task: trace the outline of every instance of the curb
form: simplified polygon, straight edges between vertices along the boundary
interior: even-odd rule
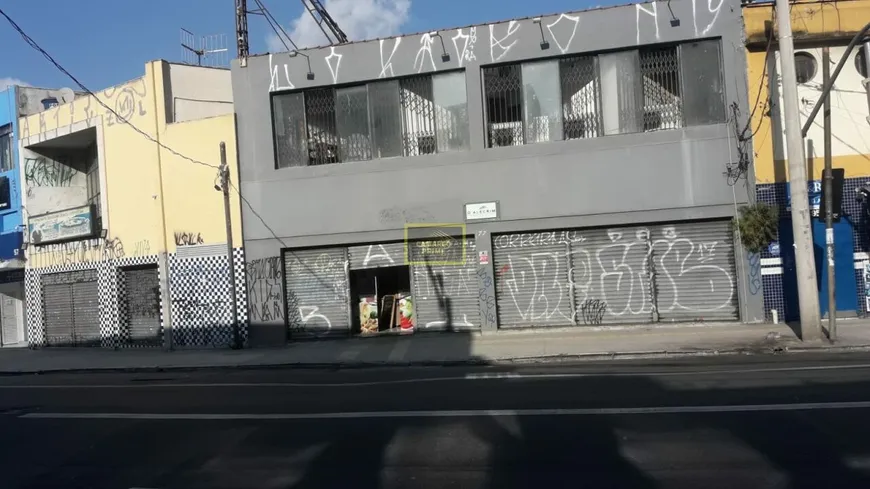
[[[716,350],[680,351],[657,350],[628,352],[614,352],[579,354],[559,354],[529,357],[520,357],[500,359],[489,359],[473,358],[461,360],[387,361],[333,362],[287,362],[267,364],[254,364],[182,366],[98,367],[63,369],[65,368],[13,371],[0,371],[0,377],[7,377],[31,375],[98,373],[147,373],[237,370],[297,369],[316,370],[341,370],[379,368],[414,367],[505,366],[624,360],[710,357],[732,355],[770,355],[824,353],[843,353],[865,351],[870,351],[870,345],[795,347],[784,345],[767,345],[754,347],[744,347]]]

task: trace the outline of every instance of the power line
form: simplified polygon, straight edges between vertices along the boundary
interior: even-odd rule
[[[172,154],[192,163],[220,171],[220,167],[187,156],[175,150],[156,139],[119,114],[82,83],[59,63],[34,40],[4,11],[0,8],[0,13],[19,34],[27,44],[44,56],[53,66],[69,78],[83,91],[94,98],[103,108],[115,116],[117,120],[125,124],[144,137]],[[281,239],[254,208],[252,204],[245,198],[240,189],[230,182],[230,187],[234,189],[241,199],[248,207],[254,215],[272,235],[279,242],[286,248],[286,243]]]
[[[230,181],[230,187],[234,189],[239,196],[241,200],[245,203],[252,213],[269,232],[275,240],[277,240],[284,248],[288,248],[288,246],[271,227],[267,224],[265,220],[256,210],[250,202],[246,199],[238,188]]]
[[[60,71],[72,80],[81,90],[94,97],[97,103],[117,118],[119,121],[128,125],[134,130],[149,140],[155,143],[160,147],[177,156],[196,164],[218,169],[220,167],[191,158],[180,153],[162,143],[144,131],[137,127],[124,117],[119,114],[102,100],[62,66],[48,53],[37,43],[0,8],[0,13],[21,36],[26,43],[41,54]]]

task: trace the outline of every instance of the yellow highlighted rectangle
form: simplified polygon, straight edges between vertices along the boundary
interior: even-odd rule
[[[466,247],[465,243],[466,227],[465,223],[407,223],[404,230],[404,248],[405,260],[408,265],[449,266],[460,266],[466,264]]]

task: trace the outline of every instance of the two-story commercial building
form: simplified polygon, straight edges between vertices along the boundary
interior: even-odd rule
[[[21,195],[23,171],[19,171],[18,158],[19,117],[39,112],[59,103],[72,100],[76,95],[71,89],[54,90],[20,86],[11,86],[0,93],[0,347],[26,346],[24,313],[25,309],[25,289],[24,285],[25,267],[23,245],[23,229]]]
[[[768,2],[744,6],[750,108],[752,119],[751,125],[744,128],[745,150],[754,152],[758,200],[780,208],[779,236],[761,255],[765,309],[768,320],[775,316],[788,320],[797,319],[799,314],[788,178],[788,157],[784,134],[780,69],[781,64],[773,5]],[[870,129],[866,80],[868,67],[865,48],[860,44],[847,57],[831,93],[831,166],[844,172],[841,214],[834,222],[836,311],[839,318],[866,314],[869,307],[865,276],[870,248],[868,209],[856,190],[870,183]],[[822,103],[824,47],[829,49],[829,69],[832,74],[852,39],[870,20],[870,0],[841,0],[830,2],[812,0],[795,2],[790,10],[794,36],[800,118],[803,126],[814,107]],[[819,111],[805,135],[804,148],[813,221],[813,234],[821,313],[828,315],[828,279],[824,257],[826,238],[824,216],[818,216],[822,198],[822,173],[825,163],[823,112]]]
[[[735,239],[731,223],[737,209],[754,195],[750,160],[738,158],[735,128],[747,123],[747,94],[743,32],[740,3],[730,0],[714,3],[674,0],[521,19],[261,56],[232,67],[242,192],[256,212],[243,209],[252,341],[279,342],[294,338],[396,331],[466,330],[678,322],[758,321],[763,317],[760,273]]]
[[[89,96],[82,96],[20,119],[20,167],[23,171],[23,193],[26,257],[27,334],[31,346],[176,347],[229,346],[237,333],[245,339],[244,317],[232,317],[231,277],[237,278],[239,310],[244,312],[244,261],[240,247],[228,258],[224,200],[219,188],[220,142],[224,142],[232,180],[236,178],[235,128],[229,71],[155,61],[147,63],[142,77]],[[240,243],[241,235],[237,194],[230,199],[235,243]]]

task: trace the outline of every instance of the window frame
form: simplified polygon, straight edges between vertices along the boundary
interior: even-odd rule
[[[353,83],[316,86],[299,89],[273,92],[269,93],[269,106],[273,152],[273,170],[279,170],[296,167],[303,167],[362,162],[394,158],[406,158],[471,150],[471,123],[468,107],[469,102],[467,82],[467,70],[463,68],[427,73],[384,78]],[[367,159],[344,160],[341,149],[337,148],[337,161],[312,165],[310,155],[310,120],[307,102],[312,91],[327,90],[333,94],[333,110],[331,116],[339,147],[341,139],[338,134],[337,112],[334,99],[338,89],[365,87],[368,131],[371,157]],[[467,120],[465,126],[465,143],[467,147],[460,149],[439,150],[439,136],[437,116],[435,112],[437,106],[434,94],[434,81],[436,77],[454,74],[461,73],[465,82],[465,113]],[[431,153],[410,154],[406,145],[405,108],[402,97],[402,81],[416,78],[428,80],[431,94],[432,114],[433,149]],[[395,81],[398,89],[400,123],[401,127],[400,138],[402,142],[402,155],[396,156],[377,157],[371,100],[371,84]],[[303,151],[304,165],[280,165],[276,104],[282,97],[300,94],[304,110],[301,118],[305,128],[305,147]]]
[[[721,124],[727,122],[727,87],[724,70],[724,52],[721,37],[712,37],[638,46],[624,49],[569,54],[544,58],[535,58],[512,62],[481,65],[481,87],[483,111],[484,143],[486,149],[505,147],[494,145],[490,127],[493,114],[490,105],[490,97],[486,81],[488,71],[506,67],[516,67],[519,87],[520,119],[522,126],[521,142],[510,146],[522,146],[534,144],[576,140],[584,140],[615,135],[638,134],[661,131],[685,129],[699,125]],[[700,124],[689,125],[685,101],[687,88],[683,66],[684,61],[683,50],[685,45],[711,41],[717,44],[718,83],[721,88],[720,97],[722,120]],[[526,96],[523,88],[525,84],[523,69],[524,65],[548,62],[555,62],[558,69],[560,98],[562,105],[560,117],[562,122],[562,131],[561,138],[547,141],[529,142],[527,137]],[[600,57],[609,54],[632,52],[636,52],[635,67],[638,79],[635,88],[637,99],[636,120],[634,124],[637,130],[613,133],[608,133],[605,128],[603,96],[604,88],[602,78]],[[663,125],[678,125],[673,127],[646,129],[648,125],[647,108],[647,95],[644,85],[643,52],[666,51],[673,53],[676,65],[674,71],[676,87],[663,86],[664,90],[670,92],[669,88],[675,88],[679,91],[674,96],[679,102],[679,114],[671,121]],[[596,134],[594,136],[569,137],[569,121],[586,120],[586,118],[575,116],[570,117],[566,107],[570,100],[566,95],[565,88],[572,81],[565,77],[569,73],[565,65],[571,60],[579,60],[585,58],[592,58],[593,90],[595,128],[583,132]]]
[[[728,96],[724,65],[724,55],[723,42],[721,38],[706,38],[702,39],[697,39],[680,43],[678,48],[680,59],[680,72],[683,102],[683,112],[684,128],[697,127],[705,125],[720,124],[727,123],[729,118],[728,113],[729,107],[727,101]],[[719,83],[721,87],[721,94],[719,98],[720,107],[722,111],[721,120],[716,122],[709,122],[701,124],[689,124],[686,114],[685,94],[686,92],[685,88],[684,71],[682,68],[683,56],[682,51],[684,46],[692,44],[699,44],[711,41],[716,41],[718,58],[717,58]]]
[[[14,128],[11,122],[0,126],[0,139],[4,139],[8,141],[8,150],[4,151],[5,154],[0,157],[8,156],[8,169],[0,160],[0,173],[3,173],[15,170],[16,166],[15,158],[14,137]]]

